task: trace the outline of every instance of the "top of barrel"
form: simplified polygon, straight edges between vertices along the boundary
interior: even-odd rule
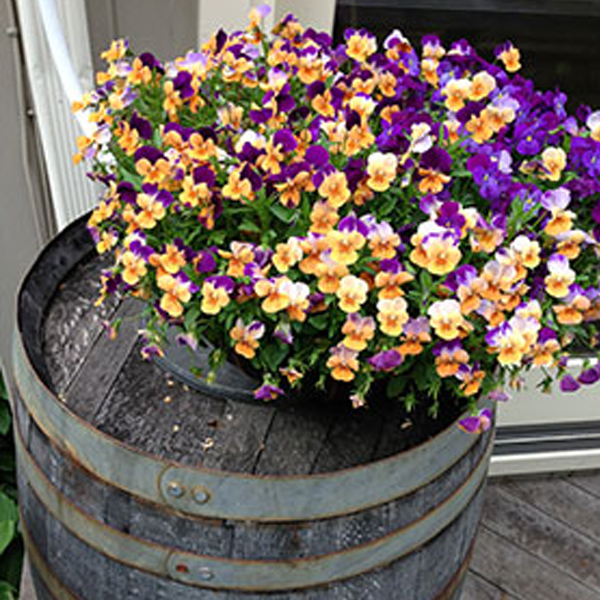
[[[405,415],[400,403],[381,399],[366,409],[354,410],[347,406],[328,409],[315,405],[282,409],[277,403],[253,404],[214,398],[189,389],[156,365],[140,358],[138,308],[133,301],[111,298],[97,307],[100,271],[107,263],[95,254],[82,219],[68,228],[47,247],[26,278],[19,300],[20,331],[31,362],[41,379],[68,408],[95,428],[138,450],[183,464],[251,474],[294,475],[329,472],[357,466],[392,455],[423,441],[423,431],[429,429],[429,436],[441,430],[447,421],[443,419],[432,427],[419,427],[427,417],[424,410]],[[115,341],[110,340],[105,333],[103,321],[122,317],[121,331]]]

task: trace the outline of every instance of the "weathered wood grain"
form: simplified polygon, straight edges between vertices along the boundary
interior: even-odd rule
[[[44,329],[44,343],[43,350],[53,385],[58,393],[64,393],[83,363],[88,353],[103,330],[103,322],[111,319],[120,300],[114,296],[109,297],[99,306],[94,305],[100,294],[100,270],[109,265],[106,260],[84,261],[76,266],[65,281],[59,286],[54,299],[50,304],[45,318]]]
[[[553,565],[558,576],[570,576],[582,582],[600,594],[600,541],[595,541],[579,533],[563,523],[554,519],[538,508],[521,500],[498,485],[493,485],[489,488],[484,511],[487,528],[520,547],[524,548]]]
[[[133,598],[144,600],[159,598],[189,600],[264,600],[266,596],[270,600],[378,600],[397,597],[402,600],[420,600],[424,598],[435,598],[420,592],[423,586],[442,592],[434,600],[455,600],[454,587],[442,589],[446,586],[432,583],[448,569],[449,552],[455,552],[454,559],[460,563],[467,556],[455,548],[454,541],[463,535],[471,535],[478,522],[479,515],[473,510],[467,510],[449,527],[422,549],[395,563],[364,575],[360,575],[334,585],[282,593],[273,593],[266,595],[258,593],[244,593],[196,588],[125,566],[110,560],[71,534],[59,521],[44,513],[44,506],[25,483],[22,488],[22,501],[29,511],[45,519],[46,544],[50,552],[45,555],[50,569],[66,588],[75,595],[86,600],[105,600],[113,597],[115,590],[119,591],[119,600]],[[437,564],[420,575],[423,561],[434,557]],[[37,546],[39,539],[37,532],[32,533],[32,540]]]
[[[548,478],[536,477],[503,479],[492,484],[492,488],[499,487],[531,505],[543,511],[551,517],[563,523],[577,532],[600,542],[600,518],[593,517],[600,514],[600,498],[571,483],[578,480],[578,475],[570,478]]]
[[[598,498],[600,498],[600,471],[593,472],[579,473],[571,475],[568,479],[570,483],[584,490]]]
[[[480,529],[471,568],[478,575],[489,581],[493,581],[500,588],[522,600],[547,600],[551,598],[563,600],[600,600],[600,594],[575,578],[557,570],[556,566],[546,561],[490,530],[486,525]]]
[[[344,516],[307,522],[269,524],[196,518],[173,512],[141,501],[92,476],[75,461],[53,445],[22,408],[22,403],[17,398],[16,403],[21,415],[18,421],[20,432],[29,431],[28,449],[41,471],[68,501],[96,520],[119,531],[158,544],[200,554],[245,559],[290,559],[327,554],[347,550],[355,546],[373,541],[409,525],[445,501],[469,475],[481,458],[487,444],[487,438],[482,436],[473,450],[429,485],[389,503]],[[457,542],[457,551],[466,551],[461,542]],[[463,543],[470,541],[468,535]]]
[[[459,600],[521,600],[507,593],[493,583],[487,581],[475,573],[470,571],[466,578],[462,595]]]
[[[102,402],[107,395],[127,358],[131,351],[136,340],[139,326],[138,315],[140,308],[137,302],[133,300],[124,300],[110,318],[121,319],[122,324],[116,339],[112,341],[107,334],[97,336],[96,341],[81,358],[82,363],[76,373],[70,380],[63,393],[64,400],[71,410],[84,419],[91,421],[99,409]]]

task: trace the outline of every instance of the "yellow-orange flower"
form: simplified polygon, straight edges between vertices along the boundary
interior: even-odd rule
[[[151,257],[150,261],[153,266],[158,266],[168,273],[173,275],[180,271],[187,263],[185,256],[185,252],[172,244],[168,244],[165,249],[164,253],[160,254],[156,254]]]
[[[368,342],[374,337],[375,331],[375,320],[371,317],[362,317],[356,313],[348,314],[347,319],[342,328],[342,332],[345,336],[343,344],[348,348],[359,352],[367,348]]]
[[[358,231],[339,231],[335,230],[329,232],[326,237],[327,242],[331,249],[331,258],[336,262],[345,265],[349,265],[355,263],[358,259],[358,251],[365,245],[366,241],[365,237]]]
[[[310,231],[314,233],[325,234],[332,230],[339,220],[339,215],[332,205],[325,201],[317,201],[313,207],[310,216],[311,224]]]
[[[286,243],[277,244],[275,254],[273,255],[272,262],[280,273],[284,273],[300,261],[303,255],[302,249],[298,239],[292,238]]]
[[[264,334],[265,328],[263,324],[255,321],[246,326],[242,319],[238,318],[235,325],[230,332],[230,336],[236,343],[234,347],[235,351],[242,356],[250,360],[256,355],[256,350],[259,346],[259,340]]]
[[[373,191],[382,192],[387,191],[396,176],[398,163],[397,157],[393,154],[387,153],[376,152],[369,155],[367,169],[368,179],[367,184]]]
[[[550,147],[544,150],[541,157],[543,165],[544,172],[540,177],[543,179],[547,179],[551,181],[559,181],[566,164],[566,160],[567,156],[565,152],[562,148]]]
[[[480,101],[487,97],[496,87],[496,81],[494,77],[486,71],[481,71],[475,75],[471,83],[471,86],[469,92],[469,99],[475,101]]]
[[[281,277],[274,281],[266,280],[268,279],[260,280],[255,284],[255,292],[259,297],[264,298],[261,307],[266,313],[275,313],[284,310],[290,306],[290,298],[285,289],[284,283],[290,281],[287,277]]]
[[[234,200],[240,200],[244,199],[253,200],[253,194],[252,187],[250,181],[242,178],[239,170],[234,170],[229,173],[228,182],[223,188],[222,191],[224,197]]]
[[[377,50],[376,40],[371,35],[364,35],[359,32],[355,32],[347,39],[345,48],[347,56],[359,62],[365,62],[367,58]]]
[[[340,284],[336,292],[339,302],[340,309],[347,313],[351,313],[358,312],[366,300],[369,289],[368,284],[363,280],[353,275],[346,275],[341,279]]]
[[[137,213],[135,217],[135,221],[138,226],[143,229],[150,229],[154,228],[159,220],[163,219],[166,214],[166,210],[162,202],[156,200],[151,196],[141,192],[137,197],[137,205],[141,208],[141,212]]]
[[[224,287],[218,286],[212,282],[205,281],[202,286],[201,292],[202,296],[201,311],[206,314],[216,315],[226,306],[230,303],[230,299],[229,295]]]
[[[326,199],[332,207],[337,209],[346,203],[350,198],[351,194],[347,184],[346,175],[342,172],[333,172],[325,177],[318,189],[320,196]]]
[[[332,370],[331,374],[334,379],[347,382],[351,381],[355,378],[355,373],[359,371],[360,365],[357,359],[358,353],[346,347],[342,344],[338,344],[337,346],[331,349],[331,355],[327,362],[327,367]]]
[[[511,45],[507,49],[500,53],[499,58],[503,63],[506,70],[511,73],[518,71],[521,67],[520,58],[520,51],[515,47]]]
[[[377,319],[379,322],[381,331],[387,335],[396,337],[402,333],[403,327],[409,320],[409,316],[407,310],[408,306],[406,300],[400,296],[392,299],[383,298],[378,300],[377,305]]]
[[[457,112],[465,106],[465,100],[470,96],[472,84],[468,79],[451,79],[442,90],[442,95],[446,97],[445,102],[446,107],[453,112]]]
[[[438,337],[448,341],[457,338],[468,326],[462,314],[460,304],[455,300],[450,299],[436,302],[430,306],[427,312],[430,318],[430,324]]]
[[[184,304],[190,301],[191,297],[191,292],[189,282],[183,281],[165,272],[157,270],[157,285],[164,293],[160,301],[160,306],[166,313],[175,318],[179,317],[183,314]]]

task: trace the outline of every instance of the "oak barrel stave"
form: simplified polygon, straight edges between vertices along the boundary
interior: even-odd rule
[[[404,600],[457,600],[481,512],[482,483],[492,435],[460,441],[463,449],[441,470],[432,469],[432,474],[375,501],[372,491],[340,488],[342,495],[356,498],[345,507],[336,493],[330,500],[339,507],[312,515],[304,502],[290,512],[277,501],[262,517],[243,516],[246,499],[234,511],[198,508],[167,500],[163,493],[120,490],[113,480],[120,464],[99,471],[80,454],[82,439],[69,438],[72,424],[85,419],[89,433],[108,446],[125,444],[145,465],[156,463],[172,471],[173,459],[191,466],[190,477],[210,467],[225,483],[251,481],[238,489],[259,490],[291,475],[302,475],[301,484],[325,480],[347,472],[347,482],[364,481],[354,475],[395,459],[392,435],[400,424],[395,416],[377,408],[344,424],[318,414],[282,412],[271,406],[252,406],[204,397],[169,382],[155,365],[141,362],[135,342],[135,323],[130,323],[114,350],[100,334],[100,319],[129,310],[125,304],[95,309],[86,279],[93,280],[102,264],[90,257],[81,222],[68,228],[44,252],[27,279],[20,295],[19,338],[16,345],[18,391],[14,392],[19,436],[20,490],[24,524],[40,598],[95,600],[107,598],[255,599],[322,600],[397,598]],[[204,562],[217,568],[215,579],[177,573],[177,568],[191,556],[193,569]],[[62,413],[58,429],[50,427],[48,413],[30,414],[32,394],[41,394],[41,407]],[[183,415],[190,423],[174,436],[173,423]],[[131,553],[114,552],[115,540],[122,540]],[[173,395],[173,407],[161,402],[166,394]],[[201,443],[210,436],[214,446],[208,451]],[[286,572],[294,583],[281,583]],[[247,472],[251,480],[238,479]],[[51,266],[52,277],[43,275]],[[63,343],[71,335],[73,344]]]
[[[48,515],[43,506],[28,486],[22,481],[22,497],[24,522],[31,528],[29,546],[34,545],[43,556],[46,548],[47,568],[57,580],[77,598],[99,600],[113,597],[122,600],[133,598],[153,600],[158,598],[196,600],[259,600],[264,597],[273,600],[349,600],[353,599],[370,600],[419,600],[426,598],[433,600],[450,600],[461,583],[454,578],[457,572],[462,576],[465,570],[463,566],[472,547],[466,545],[468,539],[471,544],[479,520],[476,514],[483,500],[483,490],[479,491],[470,510],[466,511],[434,540],[421,549],[383,568],[329,586],[281,593],[243,593],[235,591],[222,591],[192,587],[123,565],[104,556],[74,536],[57,520]],[[452,564],[459,564],[459,569],[452,570]],[[39,571],[33,562],[33,572]],[[66,600],[58,596],[54,600]]]
[[[291,559],[342,551],[358,544],[373,541],[385,534],[402,528],[426,514],[445,501],[458,487],[482,458],[489,441],[489,435],[481,436],[474,447],[454,467],[430,484],[391,503],[340,517],[314,521],[271,524],[204,519],[174,512],[167,507],[151,505],[121,491],[93,476],[74,460],[50,442],[24,409],[21,400],[17,397],[20,430],[25,443],[25,430],[30,430],[29,451],[39,468],[48,479],[67,499],[91,517],[113,528],[152,542],[195,553],[244,559]]]

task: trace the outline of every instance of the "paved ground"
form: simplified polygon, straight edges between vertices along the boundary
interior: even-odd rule
[[[462,600],[600,600],[600,471],[567,476],[528,478],[505,478],[494,480],[488,486],[484,518]],[[35,600],[29,579],[25,573],[21,600]]]

